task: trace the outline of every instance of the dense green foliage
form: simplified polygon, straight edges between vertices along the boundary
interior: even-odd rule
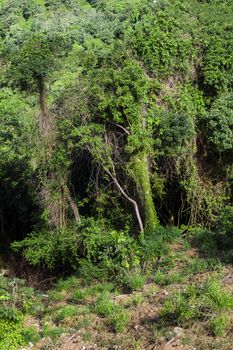
[[[13,242],[13,250],[20,252],[30,264],[58,271],[71,270],[95,277],[113,276],[153,265],[167,252],[169,243],[194,226],[199,226],[202,233],[211,234],[217,249],[232,248],[233,142],[233,104],[232,100],[233,54],[232,1],[149,0],[43,1],[1,0],[0,5],[0,119],[0,183],[0,217],[1,245],[9,246]]]

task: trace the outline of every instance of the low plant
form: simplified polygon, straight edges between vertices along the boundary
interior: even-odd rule
[[[106,318],[107,323],[113,330],[117,332],[121,332],[124,330],[128,323],[130,318],[128,313],[124,308],[123,306],[118,304],[110,299],[108,294],[103,294],[96,302],[93,307],[93,311],[99,315]]]
[[[141,237],[141,246],[142,262],[145,268],[150,263],[152,263],[162,256],[166,255],[169,251],[169,245],[177,239],[180,235],[180,230],[175,227],[165,227],[159,226],[154,229],[147,232]]]
[[[178,325],[184,326],[188,323],[192,323],[196,320],[208,320],[212,328],[216,325],[216,330],[223,311],[233,310],[233,296],[229,293],[224,291],[220,283],[215,280],[208,279],[202,286],[192,285],[185,290],[176,292],[166,300],[160,315],[165,322],[172,322]],[[212,324],[211,321],[213,315],[217,316],[216,322]]]
[[[22,333],[24,338],[26,342],[26,343],[30,343],[30,342],[35,344],[37,342],[40,340],[40,334],[39,336],[38,332],[35,327],[29,327],[24,329],[23,329]]]
[[[70,318],[76,315],[77,314],[77,310],[75,306],[73,305],[67,305],[57,310],[55,320],[58,322],[68,318]]]
[[[118,310],[117,312],[113,312],[112,314],[107,317],[107,323],[115,332],[119,333],[123,332],[126,327],[128,324],[130,319],[129,315],[127,311],[122,309],[123,310]]]
[[[230,324],[230,320],[228,316],[228,315],[221,314],[213,319],[210,323],[210,329],[212,332],[214,336],[219,336],[217,337],[224,336],[229,329]]]
[[[122,286],[128,290],[129,291],[136,291],[142,289],[144,285],[146,282],[146,277],[139,272],[134,272],[130,273],[125,273],[122,280]]]

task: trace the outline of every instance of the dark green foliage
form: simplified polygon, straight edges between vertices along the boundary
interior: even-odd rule
[[[233,101],[233,93],[225,93],[220,96],[213,104],[209,114],[207,117],[208,127],[210,131],[210,139],[214,144],[219,151],[222,152],[232,150],[233,146]]]
[[[14,242],[11,247],[16,251],[22,250],[24,255],[29,262],[33,265],[39,265],[46,266],[51,269],[53,269],[61,264],[68,265],[74,269],[77,269],[78,255],[78,241],[77,233],[73,230],[63,229],[65,230],[61,230],[52,232],[48,231],[40,231],[36,233],[32,233],[26,238],[20,242]]]
[[[1,119],[0,136],[1,145],[0,174],[1,188],[0,211],[0,229],[3,242],[7,245],[16,240],[12,247],[23,255],[30,264],[59,271],[76,271],[86,278],[87,283],[94,278],[114,278],[153,264],[168,252],[169,246],[179,235],[179,230],[165,225],[202,226],[192,239],[202,252],[211,257],[227,248],[229,257],[232,246],[232,170],[233,123],[232,68],[233,27],[231,15],[232,5],[230,1],[147,0],[91,1],[31,1],[5,0],[0,2],[0,115]],[[129,289],[140,289],[144,280],[140,272],[125,282]],[[190,266],[190,270],[215,269],[210,260],[207,266]],[[170,283],[161,277],[161,283]]]
[[[145,262],[155,261],[159,258],[166,254],[169,250],[168,242],[169,243],[171,243],[175,241],[180,235],[180,230],[176,228],[168,227],[159,227],[147,233],[142,237],[141,242],[142,260]]]

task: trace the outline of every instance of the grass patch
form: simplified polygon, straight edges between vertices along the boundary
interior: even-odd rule
[[[210,323],[210,330],[212,331],[213,335],[218,337],[223,336],[226,334],[229,329],[230,325],[230,320],[228,316],[223,314],[214,318]]]
[[[71,318],[77,315],[77,308],[73,305],[68,305],[59,309],[56,313],[55,319],[57,322],[62,321],[68,318]]]
[[[175,324],[181,326],[186,326],[193,323],[198,320],[201,321],[207,321],[208,326],[214,334],[218,334],[218,325],[220,327],[222,312],[233,309],[233,296],[229,293],[225,292],[217,280],[207,280],[202,286],[192,285],[188,287],[185,291],[179,291],[170,296],[165,302],[159,319],[167,324]],[[215,315],[216,315],[215,321],[211,321]],[[221,333],[220,329],[219,333]]]
[[[114,331],[118,332],[122,332],[126,327],[128,323],[130,318],[128,313],[124,308],[123,306],[116,303],[110,299],[108,294],[104,294],[97,300],[93,307],[93,311],[97,314],[105,318],[107,323]]]

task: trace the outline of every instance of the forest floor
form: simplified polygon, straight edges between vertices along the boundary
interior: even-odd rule
[[[148,276],[138,276],[133,279],[131,291],[124,292],[112,283],[94,281],[90,284],[86,285],[83,280],[74,276],[58,281],[55,286],[45,292],[40,292],[23,284],[18,279],[2,276],[0,292],[10,293],[15,307],[22,308],[25,316],[23,323],[24,335],[28,341],[26,345],[19,347],[19,349],[44,350],[91,350],[97,349],[108,350],[112,349],[125,350],[170,350],[174,349],[193,350],[233,350],[233,266],[221,263],[220,259],[201,256],[197,249],[191,247],[181,241],[173,246],[170,253],[159,262],[154,270]]]

